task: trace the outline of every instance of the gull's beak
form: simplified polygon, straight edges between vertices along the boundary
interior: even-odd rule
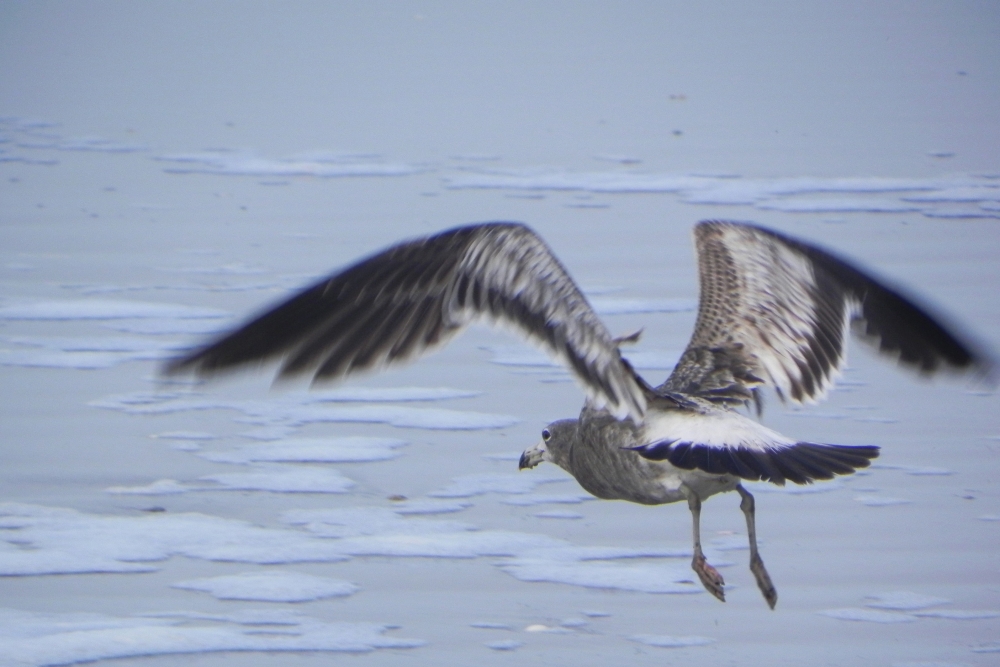
[[[533,468],[543,461],[546,450],[544,441],[540,441],[538,444],[524,451],[519,460],[519,471],[528,468]]]

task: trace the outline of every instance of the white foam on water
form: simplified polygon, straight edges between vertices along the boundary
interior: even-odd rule
[[[760,493],[773,493],[793,495],[799,495],[830,492],[839,490],[845,487],[844,482],[841,478],[835,478],[830,480],[819,481],[809,484],[801,485],[789,483],[781,486],[767,482],[743,482],[743,486],[753,494]]]
[[[884,507],[908,504],[912,502],[911,500],[894,497],[871,495],[859,495],[854,498],[854,500],[868,507]]]
[[[969,202],[1000,201],[1000,189],[994,185],[984,186],[973,186],[967,185],[940,189],[935,191],[906,195],[900,198],[905,201],[929,203],[954,202]]]
[[[85,370],[97,370],[110,368],[128,361],[140,360],[163,359],[170,355],[165,353],[143,354],[128,354],[104,352],[61,352],[26,350],[0,350],[0,365],[33,368],[55,368]]]
[[[428,533],[380,534],[346,538],[338,541],[338,548],[353,556],[452,558],[466,559],[487,556],[515,556],[526,551],[564,545],[563,541],[545,535],[496,530],[483,531]],[[507,571],[505,565],[501,567]]]
[[[589,588],[622,590],[648,593],[679,594],[700,594],[703,590],[700,584],[696,586],[692,580],[692,574],[687,567],[676,565],[625,564],[595,561],[567,560],[528,556],[519,557],[500,565],[502,570],[522,581],[560,583]]]
[[[105,572],[149,572],[158,569],[151,564],[177,555],[206,560],[267,564],[302,562],[337,562],[348,558],[332,541],[319,539],[302,531],[258,527],[247,522],[193,513],[153,513],[140,516],[94,515],[67,509],[15,503],[0,503],[0,575],[11,576]]]
[[[913,612],[913,615],[923,618],[935,618],[955,620],[977,620],[997,618],[1000,617],[1000,611],[992,610],[969,610],[947,609],[945,610],[925,610]]]
[[[543,352],[526,346],[483,346],[479,348],[490,352],[492,356],[490,362],[499,365],[562,369],[562,364]]]
[[[281,177],[304,176],[326,177],[399,176],[413,175],[425,171],[424,167],[404,163],[378,162],[367,160],[350,161],[323,159],[301,159],[294,156],[286,159],[275,159],[260,157],[247,152],[205,151],[185,154],[167,154],[156,156],[155,160],[182,165],[165,168],[166,173],[183,174],[194,173],[245,176],[276,176]]]
[[[715,642],[716,640],[712,638],[700,636],[681,636],[659,635],[651,635],[642,634],[628,636],[629,640],[649,646],[664,648],[682,648],[707,645]]]
[[[118,300],[98,300],[58,300],[19,304],[0,307],[0,320],[103,320],[145,318],[195,319],[227,318],[231,316],[228,312],[214,309],[162,303]]]
[[[445,177],[446,187],[450,189],[503,189],[557,191],[580,191],[614,193],[682,192],[706,187],[717,179],[694,176],[632,172],[575,172],[545,167],[531,167],[518,169],[468,171],[460,174],[450,174]]]
[[[329,405],[302,392],[269,400],[235,400],[189,392],[141,392],[109,396],[90,402],[91,406],[122,411],[131,414],[164,414],[213,409],[232,410],[242,413],[246,418],[237,420],[266,428],[277,427],[295,427],[315,423],[384,423],[403,428],[415,428],[433,430],[480,430],[504,428],[520,422],[517,417],[478,412],[388,404]]]
[[[816,613],[822,615],[840,620],[870,622],[883,624],[906,623],[913,622],[917,620],[915,616],[901,613],[862,608],[840,608],[820,611]]]
[[[207,441],[214,440],[219,437],[214,434],[201,431],[190,431],[178,430],[159,433],[150,435],[151,438],[158,439],[192,441]]]
[[[524,645],[524,642],[519,640],[509,639],[511,640],[501,640],[486,642],[484,646],[497,651],[513,651]]]
[[[972,648],[971,651],[975,653],[1000,653],[1000,642],[990,642],[986,643],[980,644]]]
[[[510,630],[513,628],[509,624],[494,622],[479,621],[470,623],[469,627],[480,629],[487,629]]]
[[[344,422],[383,423],[402,428],[415,428],[431,430],[479,430],[500,429],[519,423],[520,419],[512,416],[470,411],[464,411],[436,408],[420,408],[409,406],[387,405],[359,405],[350,407],[330,406],[304,406],[288,410],[287,415],[282,417],[296,424],[331,422],[338,423]]]
[[[517,494],[527,494],[534,490],[538,485],[543,484],[567,481],[569,477],[565,475],[538,473],[533,473],[529,475],[517,474],[482,473],[456,477],[446,488],[430,492],[426,495],[436,498],[463,498],[492,493]]]
[[[270,602],[303,602],[329,598],[350,596],[359,590],[358,586],[350,582],[337,579],[287,571],[257,571],[182,581],[170,585],[174,588],[205,592],[221,600],[236,600]]]
[[[44,336],[33,337],[19,336],[8,336],[3,339],[10,343],[26,346],[66,352],[143,352],[175,350],[180,349],[181,345],[175,342],[136,337],[82,337],[78,338],[70,337]]]
[[[501,452],[482,455],[482,458],[495,461],[519,461],[522,454],[522,452],[515,451],[511,452]]]
[[[544,494],[528,493],[499,499],[502,504],[517,506],[531,506],[545,504],[577,504],[588,501],[597,500],[590,493],[582,493]]]
[[[651,313],[667,313],[690,312],[697,309],[697,300],[686,298],[648,298],[644,299],[634,298],[599,297],[590,297],[589,300],[594,310],[601,315],[613,315]]]
[[[865,602],[866,607],[899,611],[909,611],[920,610],[935,606],[950,604],[952,600],[906,591],[895,591],[865,597],[872,602]]]
[[[106,488],[104,492],[115,495],[169,495],[185,493],[200,488],[171,479],[162,479],[153,482],[147,485],[139,486],[115,486]]]
[[[205,335],[219,333],[229,326],[228,319],[221,318],[211,319],[185,319],[150,317],[151,318],[135,319],[124,318],[107,322],[101,324],[102,327],[119,332],[149,335],[165,335],[190,334]]]
[[[213,613],[186,611],[167,611],[147,612],[136,615],[142,618],[169,619],[178,619],[226,622],[252,626],[294,626],[308,619],[301,611],[286,607],[269,607],[264,607],[239,609],[228,613]]]
[[[253,462],[306,462],[327,463],[366,462],[389,460],[400,456],[395,450],[408,444],[405,440],[356,436],[352,437],[277,440],[262,444],[249,444],[226,450],[200,452],[197,456],[213,462],[245,464]]]
[[[128,361],[165,359],[172,355],[181,346],[174,342],[152,340],[140,338],[107,337],[101,338],[34,337],[5,337],[6,342],[34,349],[0,349],[0,364],[10,366],[87,369],[91,370],[109,368]]]
[[[423,498],[425,499],[419,499],[407,500],[394,503],[390,508],[396,513],[402,515],[430,515],[460,512],[474,505],[470,502],[464,501],[447,501]]]
[[[336,562],[352,556],[459,558],[499,557],[508,559],[497,563],[505,572],[524,581],[545,581],[593,588],[662,593],[701,593],[685,566],[616,562],[625,559],[690,557],[690,549],[635,549],[620,547],[579,546],[546,535],[498,530],[481,530],[462,522],[399,516],[394,507],[355,507],[288,511],[284,521],[305,530],[263,528],[244,522],[196,514],[148,514],[136,517],[90,515],[72,510],[15,504],[0,505],[0,576],[95,572],[143,572],[157,569],[151,564],[177,555],[206,560],[266,564],[283,564],[299,562]]]
[[[292,625],[263,629],[258,625],[245,625],[221,619],[199,619],[194,615],[183,618],[116,617],[94,614],[51,614],[2,609],[0,613],[0,652],[10,664],[56,666],[123,658],[234,651],[278,652],[307,651],[366,653],[379,649],[415,648],[426,644],[421,640],[388,637],[384,634],[392,626],[367,623],[329,622],[303,617]]]
[[[852,212],[875,213],[900,213],[919,212],[923,210],[922,206],[907,203],[899,200],[887,199],[830,197],[826,198],[774,199],[754,203],[756,209],[800,213],[845,213]]]
[[[311,532],[327,537],[352,537],[385,534],[400,535],[417,534],[460,533],[476,530],[475,526],[463,522],[420,519],[408,519],[396,512],[394,507],[362,506],[353,507],[286,511],[282,516],[283,521],[292,525],[303,525]]]
[[[380,388],[362,387],[337,387],[337,388],[319,391],[301,392],[301,397],[295,394],[290,395],[289,400],[307,403],[346,402],[410,402],[433,401],[475,397],[480,396],[483,392],[445,387],[384,387]]]
[[[584,515],[577,512],[566,510],[548,510],[536,513],[533,516],[544,519],[555,519],[574,520],[583,519]]]
[[[954,474],[952,471],[945,468],[930,466],[914,466],[894,464],[877,463],[873,463],[871,467],[876,469],[899,470],[909,475],[918,476],[948,476]]]
[[[1000,219],[1000,211],[995,211],[984,204],[977,209],[947,209],[927,210],[921,211],[924,216],[932,218],[955,219]]]
[[[446,187],[453,189],[502,189],[520,191],[572,191],[596,193],[676,193],[684,203],[716,205],[746,205],[765,210],[805,213],[919,213],[932,217],[995,217],[991,204],[996,200],[998,190],[993,182],[987,177],[958,175],[924,178],[854,178],[822,177],[742,178],[732,175],[682,175],[621,170],[602,172],[574,172],[556,168],[535,167],[518,169],[468,171],[446,176]],[[978,203],[980,207],[949,211],[940,206],[958,202]]]
[[[63,151],[77,151],[111,153],[131,153],[148,151],[149,147],[145,145],[118,142],[99,136],[83,136],[81,137],[54,137],[50,139],[38,139],[18,142],[18,147],[33,149],[47,149]]]
[[[282,465],[258,466],[251,472],[221,473],[204,476],[198,479],[215,483],[219,486],[214,490],[251,491],[263,491],[281,493],[330,493],[335,494],[346,493],[356,485],[353,481],[334,470],[314,467]],[[199,490],[211,490],[206,487]]]

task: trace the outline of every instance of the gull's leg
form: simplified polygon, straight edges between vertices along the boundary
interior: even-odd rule
[[[742,498],[740,508],[745,515],[747,526],[750,550],[750,568],[756,579],[758,586],[771,609],[775,607],[777,600],[777,593],[758,551],[755,526],[755,499],[742,485],[737,485],[736,489]]]
[[[692,563],[692,568],[698,575],[705,588],[717,598],[724,602],[725,596],[723,588],[724,584],[723,578],[715,568],[708,564],[703,553],[700,538],[700,523],[701,501],[697,494],[687,486],[682,484],[680,489],[687,499],[693,522],[693,531],[694,553]]]

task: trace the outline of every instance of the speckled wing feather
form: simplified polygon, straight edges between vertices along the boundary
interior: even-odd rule
[[[700,396],[723,404],[750,400],[753,390],[762,385],[772,385],[782,397],[797,402],[811,402],[823,397],[844,362],[849,328],[852,324],[883,352],[896,355],[901,361],[929,374],[945,367],[992,374],[994,363],[925,308],[847,262],[819,248],[750,224],[711,221],[699,223],[695,229],[701,292],[695,332],[678,365],[660,390]]]
[[[560,263],[534,231],[517,223],[490,223],[459,228],[394,246],[318,283],[207,346],[167,365],[166,372],[192,371],[205,376],[242,365],[283,357],[281,376],[312,372],[315,379],[332,379],[414,357],[449,339],[471,322],[482,319],[508,325],[567,364],[583,384],[591,400],[618,415],[641,419],[645,409],[644,392],[629,365],[621,359],[617,345]]]

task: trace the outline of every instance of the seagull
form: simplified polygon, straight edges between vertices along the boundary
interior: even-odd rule
[[[540,441],[521,455],[519,470],[550,461],[568,472],[595,497],[652,505],[686,501],[693,519],[693,569],[708,592],[724,602],[724,579],[703,555],[700,534],[701,504],[715,494],[736,491],[747,526],[751,571],[768,605],[773,609],[778,595],[757,548],[754,497],[742,486],[742,480],[803,484],[853,473],[879,455],[879,447],[812,443],[785,436],[760,424],[762,390],[768,386],[784,401],[810,404],[824,397],[844,365],[850,329],[883,352],[927,375],[946,369],[992,376],[996,365],[988,355],[926,309],[849,262],[810,244],[751,223],[703,220],[694,227],[701,295],[693,336],[669,377],[657,387],[645,382],[619,351],[639,335],[614,338],[556,256],[536,233],[521,223],[497,222],[469,225],[392,246],[324,279],[219,338],[166,364],[165,373],[193,373],[204,377],[281,358],[279,377],[312,374],[314,381],[331,380],[410,359],[446,342],[470,324],[481,320],[511,328],[568,366],[587,395],[578,418],[555,421],[542,429]]]

